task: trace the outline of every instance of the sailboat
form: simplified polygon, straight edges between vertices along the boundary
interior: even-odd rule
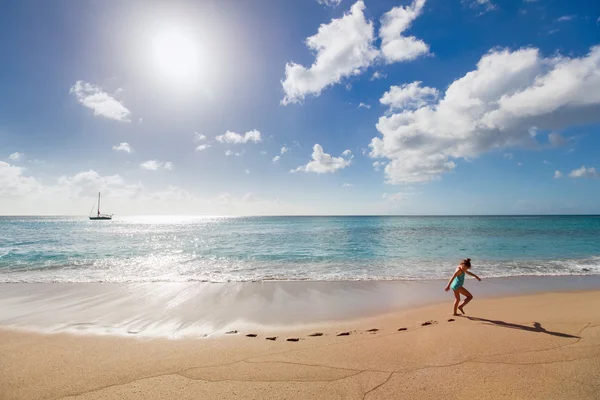
[[[97,215],[95,216],[89,216],[89,219],[92,220],[111,220],[112,218],[112,214],[108,215],[109,214],[101,214],[100,211],[100,194],[99,192],[98,198],[98,202]],[[93,207],[92,210],[93,212]]]

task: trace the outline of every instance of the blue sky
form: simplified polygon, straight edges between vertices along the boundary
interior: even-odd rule
[[[229,1],[23,1],[0,5],[0,78],[0,214],[86,214],[98,191],[103,191],[105,211],[117,214],[461,214],[600,213],[600,155],[600,42],[600,3],[593,1],[378,0]]]

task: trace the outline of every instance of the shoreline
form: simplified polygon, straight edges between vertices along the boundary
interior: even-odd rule
[[[128,398],[150,400],[166,398],[249,399],[309,398],[348,399],[389,399],[407,396],[426,399],[452,398],[527,399],[567,398],[594,399],[600,391],[600,317],[596,311],[600,300],[600,289],[570,292],[550,292],[494,298],[477,298],[466,307],[467,316],[451,317],[451,301],[383,314],[367,318],[323,324],[318,330],[302,327],[273,332],[241,330],[236,334],[170,340],[164,337],[144,338],[70,334],[63,332],[49,335],[0,329],[0,375],[7,378],[0,381],[0,393],[7,399],[56,399],[99,400]]]
[[[113,284],[109,283],[27,284],[3,284],[0,296],[0,327],[44,333],[68,333],[153,338],[175,338],[220,336],[229,331],[260,331],[293,329],[306,327],[315,328],[333,323],[339,324],[401,312],[417,307],[445,304],[450,308],[454,297],[443,290],[446,280],[423,281],[293,281],[282,281],[231,283],[189,283]],[[581,276],[492,278],[478,282],[468,279],[466,286],[478,300],[550,293],[600,290],[600,276]]]

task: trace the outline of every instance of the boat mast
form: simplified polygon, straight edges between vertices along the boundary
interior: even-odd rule
[[[100,215],[100,193],[99,191],[98,202],[98,207],[97,214],[99,218]]]

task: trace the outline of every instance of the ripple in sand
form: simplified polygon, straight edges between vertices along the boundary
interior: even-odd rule
[[[376,328],[372,328],[372,329],[367,330],[367,332],[374,333],[379,331],[380,330]]]

